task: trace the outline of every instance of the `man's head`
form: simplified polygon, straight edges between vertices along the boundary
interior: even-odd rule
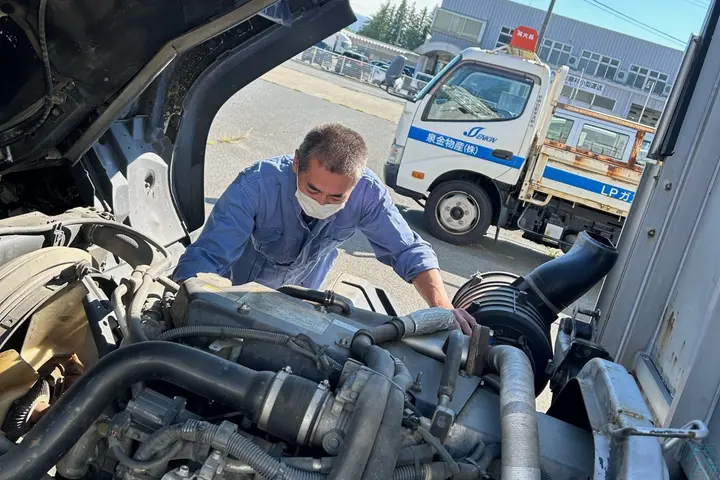
[[[367,160],[367,148],[361,135],[353,130],[338,124],[322,124],[309,131],[295,154],[293,169],[298,175],[298,191],[321,205],[341,205],[346,202],[356,184],[362,176]],[[313,216],[305,208],[302,198],[298,198],[307,214]]]

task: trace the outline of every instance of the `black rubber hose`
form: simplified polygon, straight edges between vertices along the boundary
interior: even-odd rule
[[[276,373],[270,372],[257,372],[194,348],[168,342],[148,341],[121,348],[105,356],[74,383],[43,416],[18,446],[13,449],[13,454],[0,457],[0,479],[31,480],[39,478],[53,466],[79,439],[118,393],[122,392],[134,383],[142,381],[159,380],[165,381],[227,406],[246,413],[253,418],[259,414],[265,394]]]
[[[395,361],[390,353],[381,347],[374,345],[366,350],[362,360],[369,368],[389,379],[393,377],[395,370]]]
[[[349,314],[353,311],[349,303],[343,299],[339,297],[333,292],[329,290],[324,292],[323,291],[308,289],[300,286],[290,285],[278,287],[278,291],[284,294],[300,299],[309,301],[323,305],[326,307],[339,307],[344,314]]]
[[[445,404],[449,403],[453,398],[456,388],[456,383],[459,372],[461,366],[463,350],[463,333],[459,330],[452,330],[448,336],[446,356],[438,391],[438,398],[447,397]]]
[[[547,326],[551,325],[556,320],[559,313],[585,294],[611,270],[617,260],[619,253],[615,246],[607,239],[599,235],[584,231],[579,234],[574,245],[568,253],[542,264],[527,275],[514,281],[513,285],[519,290],[528,293],[528,300],[542,315]]]
[[[0,456],[10,451],[17,446],[16,445],[16,444],[3,435],[0,435]]]
[[[146,241],[140,237],[114,227],[115,226],[99,226],[91,230],[88,236],[89,241],[110,252],[116,255],[126,262],[132,267],[135,268],[140,265],[152,265],[155,255],[154,251]]]
[[[487,387],[492,390],[499,395],[500,393],[500,381],[493,376],[489,375],[485,375],[481,378],[482,382],[482,385]]]
[[[460,468],[450,454],[437,437],[433,436],[428,430],[422,427],[418,427],[416,430],[420,435],[424,441],[433,446],[438,453],[442,458],[450,467],[453,474],[456,474],[460,472]]]
[[[400,385],[396,384],[391,387],[384,412],[375,442],[362,478],[364,480],[383,480],[391,476],[396,466],[403,439],[402,425],[406,386],[412,385],[412,378],[407,369],[400,360],[395,359],[393,380],[397,379]]]
[[[409,391],[412,386],[414,381],[409,371],[402,361],[398,359],[394,359],[395,369],[393,378],[393,382],[401,388],[403,392]]]
[[[383,417],[377,413],[385,410],[390,389],[390,381],[378,375],[373,375],[368,381],[358,397],[345,437],[345,441],[336,459],[332,470],[328,476],[329,480],[349,480],[361,478],[367,464]]]
[[[139,471],[144,471],[166,465],[178,454],[183,447],[183,441],[177,442],[156,458],[145,461],[141,461],[130,458],[125,452],[119,441],[114,437],[109,437],[108,441],[111,451],[119,462],[123,465],[131,469]]]
[[[282,345],[286,343],[290,337],[288,335],[266,331],[237,327],[192,325],[190,326],[185,326],[165,331],[156,338],[160,341],[174,341],[182,338],[195,337],[230,338],[239,338],[251,341],[260,341],[277,345]]]
[[[377,326],[359,330],[355,333],[351,342],[350,349],[351,353],[357,358],[362,358],[366,349],[373,345],[381,345],[389,342],[401,340],[405,330],[402,322],[398,320],[392,320],[383,324]]]
[[[416,463],[426,463],[431,461],[435,454],[435,449],[430,444],[426,444],[413,445],[404,447],[400,450],[397,461],[397,466],[411,465]]]

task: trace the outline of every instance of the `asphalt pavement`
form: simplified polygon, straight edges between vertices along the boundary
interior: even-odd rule
[[[291,60],[283,64],[284,67],[318,78],[330,81],[349,90],[393,101],[401,105],[405,103],[405,100],[395,95],[390,94],[380,87],[356,80],[352,78],[346,77],[329,70],[310,65],[305,62]]]

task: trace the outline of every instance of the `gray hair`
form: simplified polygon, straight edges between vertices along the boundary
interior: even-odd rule
[[[364,140],[360,134],[349,128],[337,123],[320,124],[308,132],[298,150],[298,167],[300,171],[306,171],[309,167],[310,158],[317,160],[323,168],[333,173],[350,177],[357,181],[362,177],[367,161],[367,148]]]

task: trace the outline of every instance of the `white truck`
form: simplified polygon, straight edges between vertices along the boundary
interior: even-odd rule
[[[647,148],[652,128],[599,112],[557,103],[567,72],[567,66],[554,73],[536,57],[529,59],[509,54],[504,47],[493,52],[469,47],[452,60],[417,96],[406,103],[385,169],[385,182],[398,193],[414,199],[423,206],[431,233],[442,240],[455,244],[470,244],[483,237],[491,224],[506,229],[521,229],[533,241],[554,243],[566,251],[572,246],[578,232],[585,230],[600,234],[616,243],[642,173],[641,146]]]
[[[324,39],[323,42],[327,45],[328,49],[341,55],[352,49],[352,43],[350,38],[341,31],[340,31]]]

